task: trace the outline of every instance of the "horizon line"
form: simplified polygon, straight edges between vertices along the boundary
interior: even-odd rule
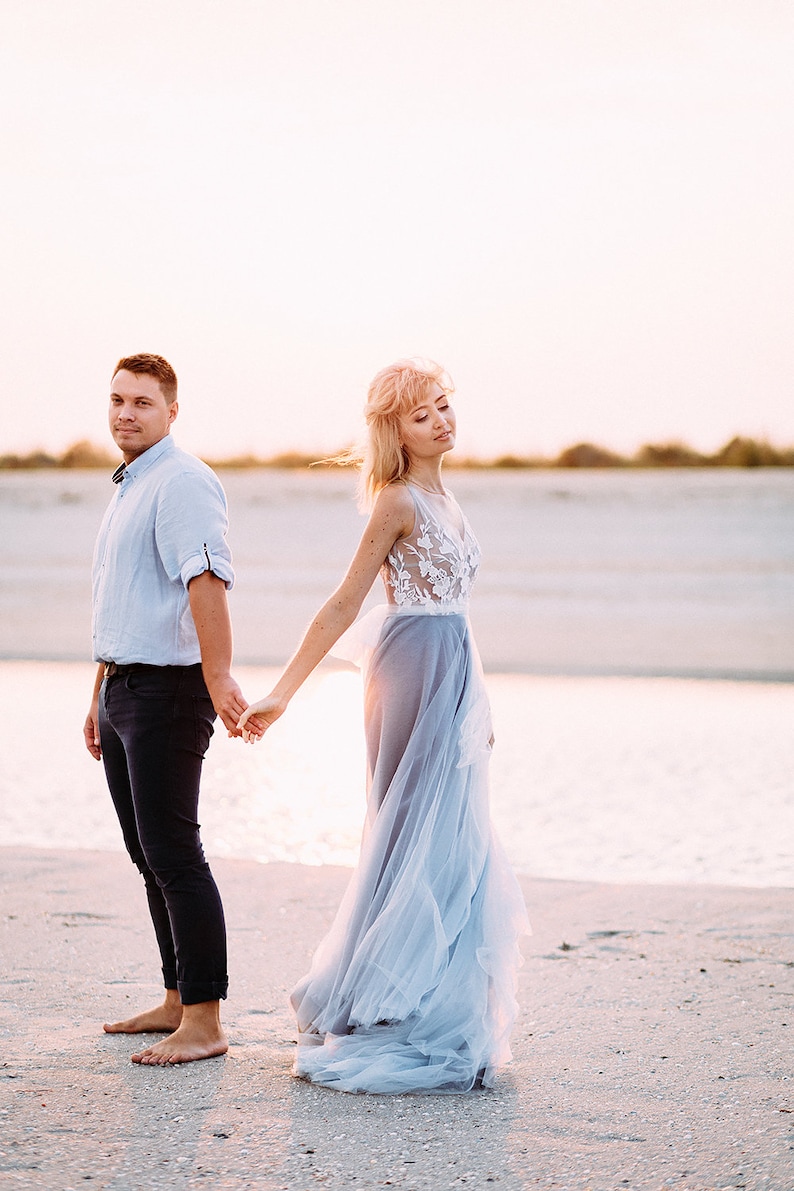
[[[552,456],[501,453],[487,458],[476,456],[450,457],[446,466],[459,470],[569,468],[658,468],[794,466],[794,446],[775,446],[766,438],[735,435],[714,453],[699,452],[681,439],[644,443],[631,454],[624,454],[590,441],[579,441]],[[0,470],[71,469],[97,469],[115,466],[119,454],[83,438],[70,445],[58,456],[40,448],[26,453],[6,452],[0,456]],[[249,452],[218,459],[205,452],[192,452],[213,468],[232,470],[267,468],[273,469],[326,468],[344,466],[345,448],[332,454],[295,450],[285,450],[264,458]]]

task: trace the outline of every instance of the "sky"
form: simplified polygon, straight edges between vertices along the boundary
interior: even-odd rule
[[[794,6],[787,0],[114,0],[0,0],[0,451],[59,450],[84,437],[110,447],[105,414],[112,366],[121,355],[152,350],[168,357],[180,381],[179,444],[213,458],[297,450],[328,453],[356,439],[370,377],[395,358],[418,355],[440,360],[455,380],[460,453],[489,458],[505,453],[548,455],[582,439],[630,452],[643,442],[679,439],[712,451],[737,432],[794,444],[794,235]]]

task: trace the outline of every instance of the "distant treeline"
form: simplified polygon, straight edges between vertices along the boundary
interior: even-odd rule
[[[451,457],[449,466],[465,469],[618,468],[794,467],[794,447],[778,448],[763,440],[735,436],[714,454],[703,454],[680,442],[645,444],[632,456],[625,456],[593,443],[581,442],[567,448],[552,458],[507,454],[491,459]],[[114,468],[118,461],[118,455],[83,439],[58,456],[37,450],[26,455],[10,454],[0,455],[0,470],[31,469],[97,469]],[[301,469],[324,462],[315,455],[287,451],[264,459],[250,454],[223,459],[205,459],[214,469]]]

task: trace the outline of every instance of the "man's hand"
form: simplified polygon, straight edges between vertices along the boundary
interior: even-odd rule
[[[239,686],[230,674],[222,678],[212,679],[204,677],[216,712],[226,728],[230,737],[239,737],[243,734],[238,727],[238,722],[248,706]]]
[[[98,706],[96,701],[94,701],[84,724],[83,731],[86,748],[96,760],[100,760],[102,756],[98,724]]]
[[[104,663],[99,662],[95,677],[91,703],[89,712],[84,723],[83,732],[85,745],[89,752],[96,760],[100,760],[102,756],[98,719],[99,711],[99,695],[104,675]]]
[[[232,635],[228,609],[225,583],[210,571],[205,571],[191,580],[188,589],[191,609],[199,640],[204,678],[216,712],[231,736],[241,736],[237,724],[248,705],[230,671],[232,655]]]

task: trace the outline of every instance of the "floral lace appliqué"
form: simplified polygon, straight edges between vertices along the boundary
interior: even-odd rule
[[[463,518],[463,538],[442,523],[438,516],[412,488],[412,493],[417,510],[416,526],[411,536],[396,543],[390,552],[384,566],[384,577],[398,607],[458,604],[467,602],[480,560],[479,547],[467,523]]]

